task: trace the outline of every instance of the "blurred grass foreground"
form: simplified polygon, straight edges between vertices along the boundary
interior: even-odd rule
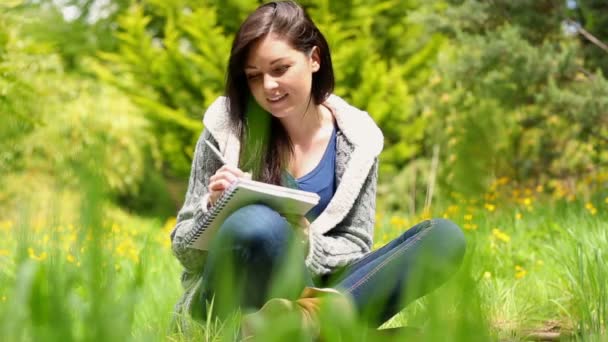
[[[608,9],[605,2],[590,0],[552,1],[400,1],[380,0],[341,2],[302,0],[330,43],[337,81],[336,93],[370,114],[385,133],[385,150],[381,155],[375,249],[427,217],[446,217],[464,229],[469,244],[465,264],[456,276],[434,293],[413,303],[377,331],[333,315],[323,338],[327,341],[437,341],[542,340],[604,341],[608,339],[608,230],[608,145]],[[0,329],[3,341],[206,340],[237,340],[239,320],[190,322],[186,330],[172,331],[173,305],[182,293],[179,278],[181,267],[171,253],[169,235],[183,197],[203,111],[223,90],[225,67],[233,34],[246,15],[258,5],[258,1],[2,0],[0,4]],[[263,336],[265,341],[306,340],[286,324],[275,322]]]

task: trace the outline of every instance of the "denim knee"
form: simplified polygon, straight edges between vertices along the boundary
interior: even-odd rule
[[[261,204],[254,204],[241,208],[229,216],[222,225],[218,234],[218,239],[221,240],[225,248],[227,243],[231,245],[232,249],[239,250],[249,258],[271,258],[281,254],[291,238],[292,231],[287,221],[278,213],[269,207]]]
[[[442,266],[449,268],[458,268],[462,262],[466,249],[466,240],[462,229],[455,223],[449,220],[441,218],[436,218],[431,220],[431,228],[437,239],[436,240],[435,248],[444,258],[445,264]]]

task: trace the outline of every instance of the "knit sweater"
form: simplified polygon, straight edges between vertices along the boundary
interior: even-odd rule
[[[383,134],[368,114],[350,105],[336,95],[331,95],[325,102],[334,114],[338,130],[336,140],[336,166],[335,170],[336,192],[325,209],[308,227],[309,250],[306,260],[307,268],[315,275],[322,275],[330,273],[336,268],[350,264],[359,259],[371,250],[375,217],[375,208],[378,158],[383,146]],[[186,292],[176,306],[176,312],[183,313],[190,312],[199,295],[206,252],[187,247],[184,241],[185,236],[200,223],[206,212],[207,204],[209,178],[222,166],[216,157],[212,157],[204,141],[207,139],[220,149],[228,164],[238,166],[240,147],[239,138],[229,121],[226,97],[219,97],[206,111],[203,121],[205,127],[197,143],[191,169],[191,173],[184,204],[177,216],[176,225],[171,234],[173,252],[183,266],[182,283]]]

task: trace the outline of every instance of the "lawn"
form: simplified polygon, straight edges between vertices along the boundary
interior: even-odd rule
[[[607,339],[608,299],[607,283],[608,233],[605,226],[608,199],[597,197],[585,201],[572,198],[555,198],[540,195],[543,189],[528,189],[517,193],[509,192],[504,197],[489,195],[473,200],[455,196],[434,212],[418,217],[406,217],[393,213],[377,213],[376,247],[380,246],[426,216],[448,217],[463,227],[468,243],[466,262],[460,273],[445,285],[430,295],[411,304],[381,328],[414,327],[415,340],[444,341],[552,339],[557,338],[588,341]],[[169,333],[173,305],[180,295],[180,266],[171,253],[168,235],[174,222],[128,215],[101,200],[89,199],[77,218],[61,215],[61,201],[55,201],[47,211],[22,208],[2,217],[0,228],[3,238],[0,242],[0,328],[6,341],[101,340],[232,340],[235,328],[221,322],[208,322],[188,332]],[[410,330],[377,335],[374,331],[352,329],[351,333],[359,340],[402,340]]]

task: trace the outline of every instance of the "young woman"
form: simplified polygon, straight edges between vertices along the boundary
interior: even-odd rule
[[[268,3],[259,7],[244,21],[234,40],[229,61],[225,96],[216,100],[205,113],[203,131],[196,147],[187,194],[171,236],[174,253],[184,267],[182,281],[186,292],[175,309],[199,318],[207,312],[206,304],[213,299],[213,313],[223,315],[238,307],[246,311],[260,309],[269,298],[281,296],[295,300],[302,291],[297,307],[314,315],[318,294],[329,293],[347,298],[370,324],[378,326],[400,311],[406,304],[440,285],[459,268],[465,249],[465,239],[460,229],[452,222],[442,219],[432,219],[419,223],[380,249],[371,251],[374,226],[378,157],[383,147],[383,135],[367,113],[355,108],[333,93],[334,79],[329,48],[325,38],[299,5],[290,1]],[[183,242],[188,232],[196,226],[221,195],[237,178],[246,176],[242,170],[253,170],[254,179],[316,192],[322,200],[305,217],[287,220],[272,209],[263,205],[253,205],[241,208],[224,221],[208,253],[186,247]],[[222,152],[227,163],[223,165],[204,143],[207,139]],[[265,121],[263,116],[252,114],[260,107],[269,122],[269,133],[258,121]],[[306,244],[299,244],[301,234],[306,234]],[[281,269],[287,259],[291,260],[287,269]],[[290,274],[279,278],[278,274]]]

